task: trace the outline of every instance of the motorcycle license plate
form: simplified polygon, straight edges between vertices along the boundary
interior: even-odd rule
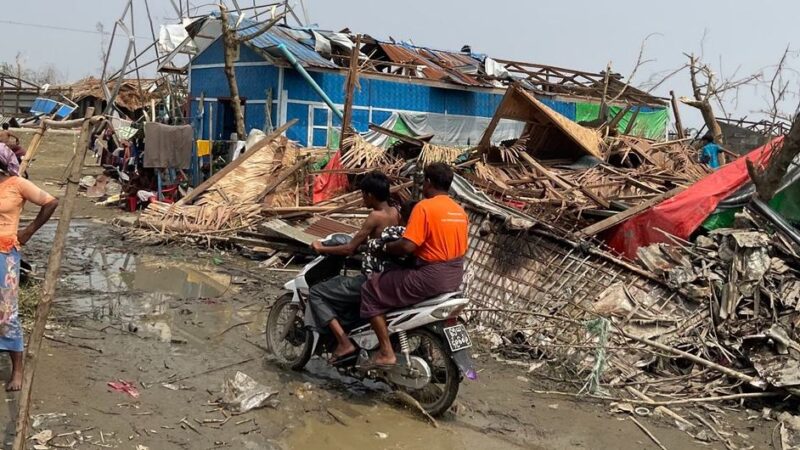
[[[471,340],[464,325],[457,325],[443,329],[446,338],[452,352],[456,352],[468,348],[472,346]]]

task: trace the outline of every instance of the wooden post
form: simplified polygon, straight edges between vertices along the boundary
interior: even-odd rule
[[[675,116],[675,121],[677,132],[677,139],[684,139],[685,135],[683,126],[678,107],[678,101],[674,92],[675,91],[670,91],[672,108]]]
[[[30,162],[35,156],[37,152],[44,134],[47,128],[44,120],[42,120],[41,124],[33,136],[31,141],[20,165],[19,173],[24,174],[30,164]]]
[[[32,390],[36,367],[44,335],[46,325],[59,276],[62,257],[76,200],[83,163],[88,149],[93,119],[85,119],[81,128],[81,133],[76,156],[77,160],[72,169],[61,204],[59,219],[48,261],[41,298],[37,305],[33,330],[25,353],[23,382],[20,394],[19,408],[16,426],[16,432],[12,449],[17,450],[25,450],[32,395]]]
[[[345,100],[339,146],[340,151],[344,154],[346,150],[343,145],[346,136],[351,133],[352,107],[355,87],[358,82],[359,59],[361,36],[357,35],[353,49],[350,56],[350,62],[345,91]]]

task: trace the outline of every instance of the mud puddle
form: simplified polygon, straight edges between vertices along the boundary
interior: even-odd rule
[[[408,412],[383,405],[367,406],[349,403],[331,402],[329,409],[338,418],[331,422],[325,422],[315,419],[304,420],[302,427],[298,427],[286,441],[288,448],[297,449],[392,449],[420,450],[437,449],[458,449],[477,448],[491,450],[523,448],[506,441],[502,441],[471,429],[455,428],[446,422],[441,424],[436,428],[421,421]]]
[[[34,414],[65,414],[45,425],[60,437],[54,445],[76,448],[137,448],[138,444],[153,449],[191,448],[396,449],[616,448],[622,450],[653,448],[651,441],[633,423],[608,416],[604,406],[530,394],[536,377],[522,383],[519,372],[485,357],[475,359],[480,371],[478,381],[463,383],[454,413],[446,413],[435,428],[414,413],[385,400],[388,388],[380,383],[366,383],[339,375],[319,359],[313,359],[304,372],[287,371],[272,363],[264,349],[264,322],[271,300],[281,293],[281,286],[292,274],[259,270],[256,264],[238,257],[184,247],[130,247],[100,225],[80,221],[72,226],[50,331],[60,341],[47,341],[34,396]],[[227,417],[218,405],[224,381],[239,370],[277,392],[278,407],[254,410],[221,423]],[[692,448],[696,445],[677,429],[654,422],[645,423],[670,448]],[[54,226],[48,226],[34,244],[26,247],[27,258],[43,268]],[[138,388],[140,395],[134,398],[108,388],[109,381],[125,380]],[[91,430],[92,439],[74,443],[74,430]],[[13,401],[7,411],[0,409],[0,419],[13,424]]]

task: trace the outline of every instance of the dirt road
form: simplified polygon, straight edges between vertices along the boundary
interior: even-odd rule
[[[256,263],[236,255],[187,247],[141,247],[125,241],[101,220],[80,219],[73,222],[53,319],[37,374],[34,397],[34,433],[50,429],[55,437],[50,447],[140,449],[205,448],[390,449],[472,448],[491,449],[526,448],[556,449],[581,448],[641,449],[658,447],[628,417],[610,415],[608,404],[533,394],[532,389],[576,390],[574,386],[555,386],[536,371],[529,373],[526,367],[499,363],[479,347],[474,350],[480,377],[463,385],[455,411],[442,418],[437,429],[413,412],[392,403],[385,386],[343,378],[316,360],[303,372],[288,372],[271,363],[263,348],[265,315],[292,272],[262,270]],[[233,375],[240,370],[276,392],[277,405],[231,417],[218,406],[223,380]],[[29,172],[38,183],[58,179],[71,137],[45,141],[41,157]],[[707,448],[663,419],[639,416],[638,420],[668,448]],[[743,414],[733,413],[719,429],[741,432],[755,448],[769,448],[772,424],[742,420]],[[55,225],[50,223],[25,249],[25,257],[43,269]],[[6,393],[6,403],[0,415],[6,425],[5,442],[11,441],[16,410],[16,395]],[[118,212],[96,207],[83,198],[77,216],[111,217]],[[110,388],[108,382],[127,381],[138,391],[138,397]],[[9,372],[9,362],[3,357],[0,370],[4,378]],[[56,194],[57,185],[47,185]],[[712,448],[724,448],[718,441]]]

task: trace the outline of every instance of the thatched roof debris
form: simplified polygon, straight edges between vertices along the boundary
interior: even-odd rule
[[[129,79],[123,81],[115,102],[117,106],[129,111],[135,111],[147,107],[153,99],[159,101],[165,94],[163,85],[159,84],[159,80],[153,79]],[[106,99],[100,79],[91,76],[70,84],[56,86],[52,89],[58,91],[76,103],[88,98]],[[107,86],[110,91],[114,89],[116,81],[108,81]]]

